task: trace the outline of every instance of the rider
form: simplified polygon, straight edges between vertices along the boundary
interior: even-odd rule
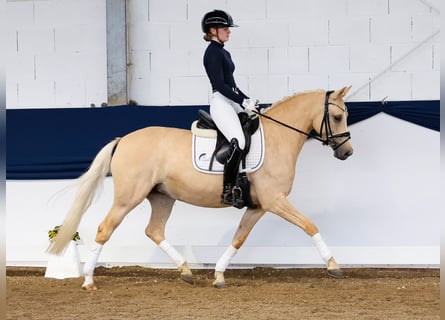
[[[237,113],[244,111],[251,116],[257,112],[258,100],[249,98],[237,87],[233,75],[235,67],[230,54],[224,47],[224,43],[229,40],[229,36],[231,32],[229,27],[239,27],[234,24],[231,16],[227,13],[221,10],[214,10],[206,13],[202,19],[201,26],[204,33],[204,40],[210,42],[204,54],[203,61],[206,72],[212,86],[213,94],[210,103],[210,113],[216,125],[221,132],[230,143],[230,150],[224,166],[224,185],[223,192],[221,196],[221,203],[229,204],[233,205],[242,200],[241,190],[237,185],[237,176],[242,154],[245,147],[245,139]]]

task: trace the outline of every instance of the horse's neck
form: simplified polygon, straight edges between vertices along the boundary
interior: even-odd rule
[[[313,127],[314,118],[317,114],[316,109],[320,100],[318,92],[303,94],[296,95],[278,103],[266,112],[268,116],[294,128],[309,134]],[[299,133],[295,130],[294,135],[297,140],[305,141],[308,137],[303,134]],[[293,132],[289,128],[280,125],[277,128],[287,134]]]
[[[279,102],[266,112],[268,116],[281,122],[291,127],[309,134],[313,127],[314,118],[317,114],[317,107],[321,100],[318,93],[301,96],[295,96]],[[270,139],[266,139],[266,149],[282,160],[287,159],[288,163],[287,166],[289,169],[294,167],[297,159],[302,148],[307,139],[306,135],[270,120],[263,119],[264,134]]]

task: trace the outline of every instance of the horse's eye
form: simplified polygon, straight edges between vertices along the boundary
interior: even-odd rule
[[[335,121],[340,122],[342,119],[342,115],[335,115],[334,118]]]

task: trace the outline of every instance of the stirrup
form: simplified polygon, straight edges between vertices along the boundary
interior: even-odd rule
[[[244,206],[244,201],[242,195],[243,195],[242,190],[239,186],[234,186],[229,190],[224,190],[227,192],[223,192],[223,193],[221,197],[221,203],[224,204],[229,204],[239,209],[243,208]]]

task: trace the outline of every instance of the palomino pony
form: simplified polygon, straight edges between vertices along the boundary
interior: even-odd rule
[[[128,213],[145,199],[150,202],[152,210],[149,222],[145,230],[146,235],[160,247],[175,263],[180,271],[180,276],[185,282],[193,283],[192,273],[185,258],[164,238],[165,226],[176,200],[203,207],[216,208],[227,206],[220,203],[220,196],[223,186],[222,175],[208,174],[197,171],[193,166],[191,145],[192,135],[191,131],[182,129],[161,127],[147,127],[130,133],[121,138],[117,138],[104,146],[96,156],[90,167],[76,182],[79,186],[76,197],[58,234],[48,249],[49,253],[60,255],[76,231],[83,215],[89,206],[107,174],[111,172],[114,182],[114,199],[111,209],[99,226],[94,243],[84,266],[84,289],[97,289],[93,280],[94,269],[103,246]],[[319,232],[317,226],[297,210],[287,199],[293,183],[297,158],[310,132],[314,129],[318,135],[314,137],[334,149],[334,156],[343,161],[353,154],[347,124],[348,112],[343,100],[350,87],[345,87],[339,90],[327,92],[323,90],[302,93],[293,95],[275,103],[260,116],[265,138],[265,153],[262,166],[256,171],[248,174],[248,178],[251,184],[251,198],[257,208],[247,208],[236,231],[231,244],[218,261],[215,268],[215,280],[212,284],[217,288],[226,286],[224,273],[232,258],[243,244],[253,227],[266,211],[273,213],[299,227],[312,238],[322,258],[326,264],[329,275],[338,278],[342,277],[341,270]],[[170,156],[173,149],[176,155]]]

